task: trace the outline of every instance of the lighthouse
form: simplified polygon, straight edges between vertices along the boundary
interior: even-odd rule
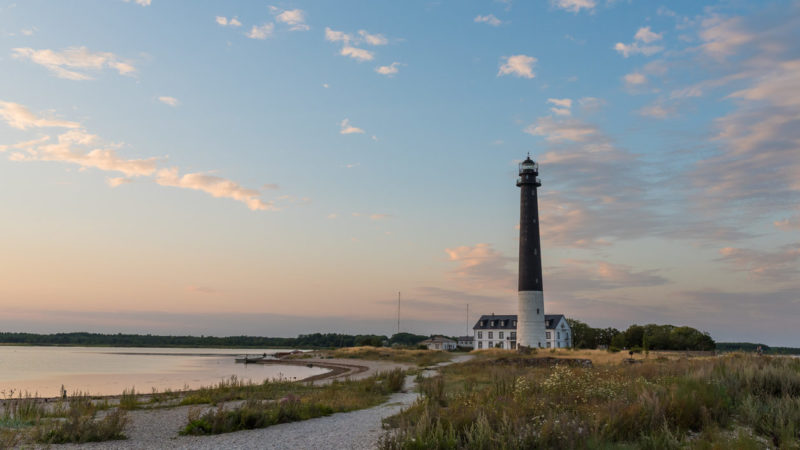
[[[516,185],[521,188],[520,223],[519,254],[518,307],[517,340],[518,347],[541,348],[545,346],[546,338],[542,282],[541,248],[540,243],[537,188],[541,186],[541,182],[538,176],[538,164],[531,159],[529,155],[519,166],[519,174]]]

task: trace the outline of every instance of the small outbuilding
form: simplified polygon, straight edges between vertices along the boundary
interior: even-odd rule
[[[426,346],[430,350],[438,350],[449,351],[457,349],[457,341],[441,336],[436,336],[429,339],[423,341],[419,344]]]

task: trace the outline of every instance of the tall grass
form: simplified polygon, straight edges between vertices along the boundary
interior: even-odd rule
[[[424,350],[398,349],[393,348],[364,346],[366,347],[355,347],[343,348],[323,353],[324,355],[337,358],[349,358],[373,360],[381,360],[414,364],[424,367],[451,360],[452,356],[451,352]]]
[[[745,448],[767,444],[782,448],[799,448],[800,441],[800,361],[778,358],[733,355],[724,357],[671,361],[667,362],[651,360],[641,364],[578,367],[561,364],[550,367],[532,366],[524,361],[507,358],[501,363],[488,357],[444,368],[440,376],[420,381],[421,399],[407,410],[386,422],[395,428],[381,440],[383,449],[446,448],[615,448],[622,446],[641,448],[720,448],[719,443]],[[748,431],[734,434],[735,429]]]
[[[277,424],[302,420],[374,406],[384,401],[388,395],[402,389],[405,375],[403,371],[397,370],[381,373],[363,380],[351,381],[335,381],[328,385],[304,389],[298,384],[292,385],[300,388],[294,393],[289,393],[278,399],[249,398],[239,407],[228,409],[221,402],[216,409],[200,414],[195,410],[190,412],[187,425],[180,434],[216,434],[248,429],[261,428]]]

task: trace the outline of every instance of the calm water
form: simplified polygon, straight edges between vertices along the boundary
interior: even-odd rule
[[[149,393],[154,388],[161,390],[169,389],[196,388],[213,384],[235,375],[239,378],[256,382],[278,378],[299,379],[328,372],[316,367],[282,365],[234,364],[234,355],[274,353],[282,350],[138,348],[84,347],[30,347],[0,346],[0,397],[7,397],[11,391],[35,393],[43,397],[57,397],[63,384],[69,393],[78,391],[95,395],[117,395],[134,386],[137,392]]]

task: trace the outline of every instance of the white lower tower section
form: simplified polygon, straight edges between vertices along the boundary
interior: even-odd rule
[[[543,298],[543,291],[518,291],[518,298],[517,345],[533,348],[544,348],[546,345],[546,335]]]

